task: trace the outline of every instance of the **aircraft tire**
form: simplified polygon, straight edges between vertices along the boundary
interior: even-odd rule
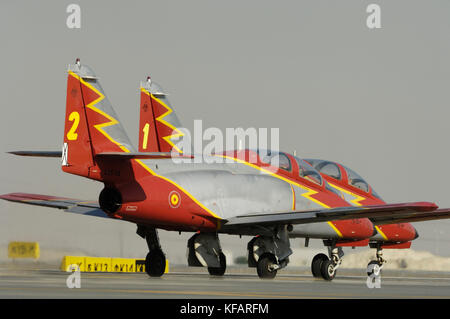
[[[329,259],[328,256],[322,253],[315,255],[312,261],[311,265],[311,269],[312,273],[315,278],[322,278],[321,270],[321,266],[323,262]]]
[[[336,274],[336,270],[334,269],[334,265],[332,261],[330,260],[325,260],[321,265],[321,274],[324,280],[330,281],[334,279]]]
[[[277,273],[277,270],[270,270],[269,267],[274,264],[275,264],[275,257],[270,253],[263,253],[265,254],[261,255],[258,261],[257,266],[257,272],[258,276],[262,279],[274,279]]]
[[[221,252],[219,255],[220,267],[208,267],[208,271],[210,275],[215,276],[223,276],[226,270],[226,259],[225,255]]]
[[[164,254],[161,250],[157,249],[149,252],[146,257],[145,264],[145,269],[147,273],[150,277],[161,277],[164,273],[166,265],[166,259]]]

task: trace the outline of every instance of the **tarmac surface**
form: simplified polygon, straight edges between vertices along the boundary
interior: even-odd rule
[[[381,288],[368,288],[366,283],[367,277],[361,272],[343,271],[331,282],[315,279],[308,273],[307,269],[294,270],[287,272],[280,271],[276,278],[271,280],[260,280],[252,269],[240,270],[231,270],[222,277],[211,277],[205,269],[193,268],[175,268],[161,278],[151,278],[143,273],[80,273],[80,288],[68,288],[66,282],[70,274],[54,269],[4,267],[0,266],[0,298],[5,299],[41,298],[60,299],[132,298],[197,299],[220,298],[235,299],[239,298],[252,299],[267,298],[286,299],[312,298],[317,299],[342,298],[346,299],[365,298],[450,298],[450,273],[414,272],[384,272],[381,277]]]

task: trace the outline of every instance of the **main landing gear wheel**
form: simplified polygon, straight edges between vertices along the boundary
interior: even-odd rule
[[[329,259],[328,256],[322,253],[318,254],[313,258],[311,265],[311,269],[312,273],[315,278],[320,278],[322,277],[321,272],[321,266],[323,262]]]
[[[226,259],[225,255],[221,252],[219,255],[220,267],[208,267],[208,271],[210,275],[215,276],[223,276],[225,272],[226,268]]]
[[[324,280],[330,281],[333,280],[336,274],[336,270],[335,265],[332,260],[327,260],[321,263],[321,274]]]
[[[257,273],[260,278],[265,279],[274,279],[277,273],[276,262],[275,257],[272,255],[274,254],[266,253],[262,255],[261,255],[258,261],[257,266]]]
[[[166,266],[166,259],[164,254],[162,250],[156,249],[158,250],[153,250],[148,253],[146,257],[145,264],[145,268],[148,275],[152,277],[161,277],[164,273]]]

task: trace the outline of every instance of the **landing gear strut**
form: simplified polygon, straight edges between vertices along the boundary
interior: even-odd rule
[[[382,269],[387,262],[388,261],[383,258],[383,252],[380,244],[376,244],[376,245],[371,246],[371,248],[377,248],[376,255],[377,260],[374,260],[370,261],[367,267],[367,274],[369,277],[373,274],[378,275],[380,274]]]
[[[328,248],[329,257],[324,254],[317,254],[313,259],[311,266],[311,270],[314,277],[324,279],[330,281],[334,279],[336,274],[337,269],[339,268],[342,262],[342,258],[344,254],[341,247],[336,247],[334,243],[331,243],[325,240],[324,243]]]
[[[166,258],[161,248],[157,231],[155,228],[151,228],[142,226],[138,226],[137,233],[139,235],[145,239],[149,248],[149,252],[146,257],[145,262],[145,269],[148,275],[152,277],[160,277],[164,274],[166,266]]]

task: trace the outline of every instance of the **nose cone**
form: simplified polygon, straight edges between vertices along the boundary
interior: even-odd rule
[[[415,234],[414,240],[415,238],[416,240],[419,236],[419,234],[416,228],[414,227],[413,226]]]

